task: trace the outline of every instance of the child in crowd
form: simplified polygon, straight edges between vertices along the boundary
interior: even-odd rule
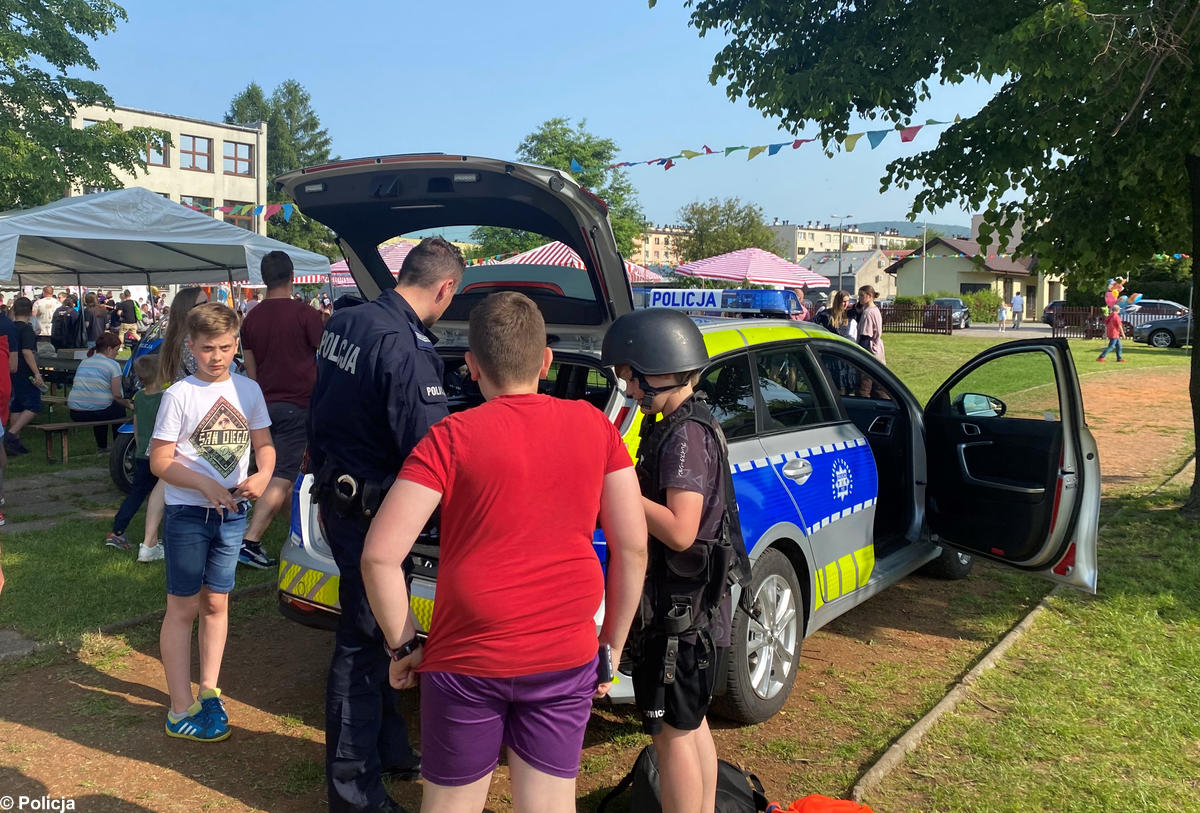
[[[158,478],[151,472],[149,460],[149,444],[164,391],[158,381],[159,356],[155,353],[138,357],[132,366],[144,388],[134,397],[134,430],[136,447],[132,487],[122,503],[113,521],[112,530],[107,534],[105,545],[127,551],[131,546],[125,536],[125,532],[137,511],[158,482]],[[139,562],[153,562],[164,558],[163,547],[158,544],[157,533],[161,520],[161,510],[153,502],[147,505],[143,538],[137,557]]]
[[[997,309],[997,320],[999,333],[1006,333],[1007,311],[1007,304],[1001,299]]]
[[[367,534],[361,570],[370,604],[392,654],[391,684],[399,689],[415,686],[418,665],[421,675],[423,810],[482,811],[502,746],[506,746],[515,810],[573,811],[580,754],[593,699],[610,688],[609,656],[597,657],[598,643],[618,660],[639,599],[645,566],[646,528],[630,458],[613,423],[590,404],[538,394],[538,384],[552,362],[544,321],[535,303],[521,293],[494,293],[470,313],[468,366],[487,403],[436,422],[407,459]],[[441,503],[438,597],[425,646],[415,635],[405,587],[404,560],[423,525]],[[598,518],[607,538],[607,584],[590,542]],[[605,614],[598,641],[594,618],[603,598]]]
[[[230,368],[238,343],[238,317],[234,311],[216,302],[194,307],[187,316],[188,346],[196,361],[196,371],[164,392],[150,444],[150,470],[166,483],[164,552],[166,561],[167,606],[160,633],[160,648],[170,700],[165,729],[169,736],[201,741],[219,741],[229,737],[228,716],[217,685],[228,627],[228,595],[231,591],[249,503],[260,495],[273,474],[275,454],[269,431],[270,421],[259,385],[245,376],[231,376]],[[199,616],[200,700],[194,700],[191,689],[191,628]],[[250,447],[254,447],[258,472],[248,477]]]
[[[628,313],[615,321],[602,342],[602,363],[611,365],[645,415],[637,466],[650,542],[644,604],[650,617],[638,617],[638,627],[631,635],[632,682],[644,732],[650,735],[658,756],[663,810],[714,810],[717,778],[717,751],[706,717],[721,659],[717,650],[730,647],[732,614],[726,579],[733,559],[725,555],[734,549],[723,533],[727,508],[727,457],[723,435],[706,404],[696,399],[694,389],[709,358],[702,335],[692,319],[677,311],[659,308]]]
[[[1124,362],[1122,351],[1122,338],[1124,334],[1124,326],[1120,314],[1119,308],[1115,306],[1110,306],[1105,322],[1106,337],[1110,340],[1107,346],[1100,354],[1097,361],[1105,362],[1108,353],[1115,350],[1118,362]]]

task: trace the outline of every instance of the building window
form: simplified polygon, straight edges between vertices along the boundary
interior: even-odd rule
[[[142,152],[140,158],[149,166],[169,167],[169,148],[162,144],[152,141],[147,143],[147,147]]]
[[[254,173],[252,164],[253,146],[249,144],[225,141],[223,145],[223,168],[225,174],[253,177]]]
[[[207,172],[212,172],[212,139],[187,135],[180,135],[179,168]]]
[[[656,246],[660,244],[660,238],[656,236],[655,238],[654,236],[653,242]]]
[[[251,214],[240,215],[231,213],[224,213],[223,216],[224,221],[254,232],[254,216]],[[250,202],[225,200],[225,205],[236,207],[251,205]]]
[[[180,195],[179,202],[185,206],[198,207],[200,211],[211,216],[212,212],[213,199],[186,195]]]
[[[86,119],[82,119],[82,127],[85,128],[99,123],[99,120]]]

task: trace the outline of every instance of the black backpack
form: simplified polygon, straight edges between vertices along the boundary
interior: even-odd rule
[[[642,749],[635,761],[633,768],[603,799],[598,808],[598,813],[603,813],[608,805],[624,791],[632,786],[632,792],[628,809],[637,813],[661,813],[660,783],[656,751],[652,744]],[[718,770],[715,809],[715,813],[754,813],[766,810],[768,803],[762,784],[756,776],[722,760],[718,760]]]
[[[79,321],[79,314],[72,308],[68,306],[62,306],[53,313],[50,339],[52,346],[56,349],[73,347],[79,343],[78,331]]]

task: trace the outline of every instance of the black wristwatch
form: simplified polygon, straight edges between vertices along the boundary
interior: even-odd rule
[[[413,653],[416,649],[422,645],[422,642],[415,633],[412,638],[395,649],[389,647],[385,639],[384,646],[392,661],[398,661]]]

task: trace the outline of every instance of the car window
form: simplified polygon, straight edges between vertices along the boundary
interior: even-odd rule
[[[740,355],[709,367],[703,372],[697,389],[706,393],[711,409],[727,439],[751,436],[755,431],[755,400],[749,360],[746,355]]]
[[[822,423],[837,419],[839,415],[836,409],[825,403],[820,390],[814,388],[804,352],[798,348],[758,354],[756,361],[760,396],[766,408],[768,429],[786,429]]]
[[[1061,420],[1058,388],[1052,358],[1041,350],[1031,350],[990,360],[969,373],[950,389],[950,414],[962,417],[998,417],[1055,421]]]
[[[818,356],[833,386],[835,392],[847,398],[885,400],[896,400],[889,387],[871,375],[870,370],[861,363],[847,355],[822,351]]]

